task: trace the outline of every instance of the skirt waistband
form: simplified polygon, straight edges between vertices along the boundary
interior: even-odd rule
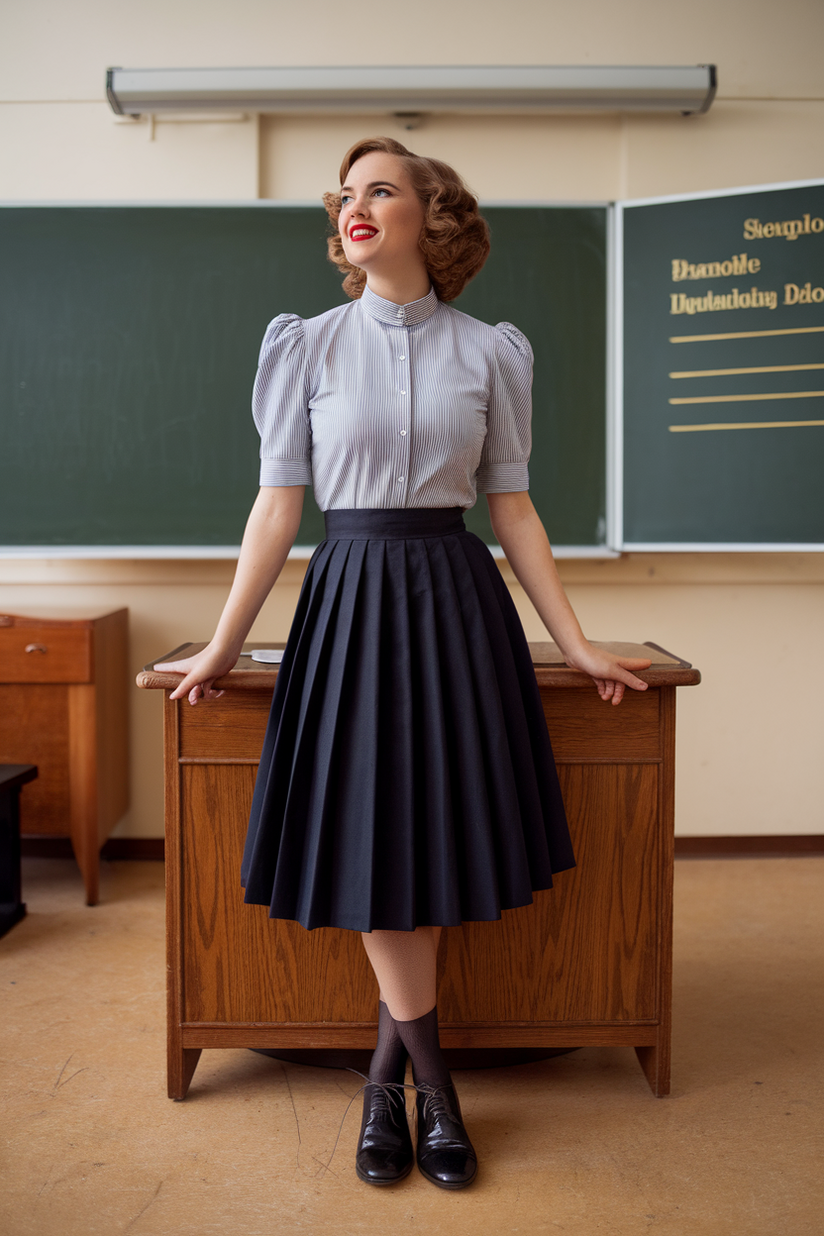
[[[336,509],[324,512],[326,539],[331,540],[430,538],[459,534],[466,531],[462,507],[447,508],[373,509]]]

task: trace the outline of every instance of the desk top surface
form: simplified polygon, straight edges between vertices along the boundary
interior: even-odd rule
[[[595,646],[605,648],[621,656],[647,658],[653,661],[649,669],[637,672],[637,676],[653,687],[695,685],[700,682],[700,672],[689,663],[651,642],[592,641]],[[241,656],[229,674],[217,680],[214,685],[219,689],[272,690],[279,666],[253,661],[250,654],[255,649],[284,649],[284,642],[252,641],[245,644]],[[557,645],[548,641],[529,644],[539,685],[571,688],[592,686],[589,676],[567,666]],[[180,679],[179,674],[154,670],[154,664],[194,655],[206,646],[204,642],[183,644],[146,665],[137,676],[137,686],[146,689],[174,689]]]

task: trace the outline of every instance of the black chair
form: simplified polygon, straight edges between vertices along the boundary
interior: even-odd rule
[[[5,935],[26,913],[26,906],[21,900],[21,882],[19,800],[21,786],[37,778],[39,769],[34,765],[0,764],[0,936]]]

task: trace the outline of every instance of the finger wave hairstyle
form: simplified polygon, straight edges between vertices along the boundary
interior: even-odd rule
[[[414,188],[425,208],[424,223],[420,243],[430,280],[439,299],[448,302],[458,297],[466,285],[482,268],[490,251],[489,227],[479,212],[477,200],[454,169],[444,162],[414,154],[394,139],[382,137],[359,140],[344,156],[340,171],[340,182],[342,186],[353,164],[365,154],[376,151],[394,155],[403,161]],[[360,297],[366,284],[366,272],[347,261],[338,228],[342,197],[337,193],[324,193],[323,200],[333,230],[328,239],[328,257],[345,275],[343,289],[353,300]]]

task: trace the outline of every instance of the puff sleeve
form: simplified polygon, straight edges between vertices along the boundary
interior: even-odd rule
[[[531,449],[531,401],[533,354],[529,341],[514,325],[503,321],[496,326],[487,417],[487,430],[476,480],[478,492],[520,492],[529,488],[528,462]]]
[[[267,328],[261,348],[252,398],[253,417],[261,438],[260,457],[260,486],[312,485],[311,454],[311,431],[308,406],[309,396],[303,320],[296,315],[284,314],[274,319]]]

